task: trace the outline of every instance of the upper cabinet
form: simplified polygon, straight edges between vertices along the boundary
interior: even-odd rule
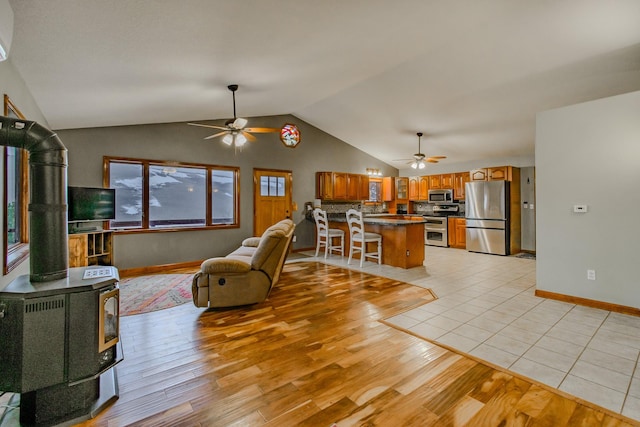
[[[414,177],[409,177],[409,201],[425,201],[428,199],[429,181],[429,176],[418,176]]]
[[[397,177],[395,182],[396,186],[396,195],[395,199],[398,201],[408,201],[409,195],[408,191],[409,181],[407,177]]]
[[[501,166],[499,167],[494,167],[472,170],[470,173],[470,177],[471,181],[513,181],[513,166]]]
[[[462,172],[460,173],[454,173],[454,200],[465,200],[465,183],[470,181],[470,172]]]
[[[448,173],[449,174],[431,175],[428,176],[429,181],[428,182],[428,189],[453,189],[454,185],[453,180],[454,174]]]
[[[351,174],[339,172],[316,172],[316,197],[325,200],[349,200],[360,201],[369,199],[369,190],[368,175]]]
[[[393,177],[382,177],[382,202],[390,202],[394,200],[394,195],[395,185]]]

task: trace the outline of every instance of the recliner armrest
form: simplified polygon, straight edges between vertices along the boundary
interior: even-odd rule
[[[218,257],[205,260],[201,265],[201,272],[205,274],[235,273],[245,273],[251,271],[251,265],[243,261],[231,258]]]
[[[244,239],[242,243],[242,246],[249,247],[255,247],[259,246],[260,240],[261,240],[260,237],[251,237]]]

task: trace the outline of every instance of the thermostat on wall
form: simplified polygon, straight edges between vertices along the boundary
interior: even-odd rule
[[[576,213],[584,213],[588,212],[588,208],[587,205],[574,205],[573,210]]]

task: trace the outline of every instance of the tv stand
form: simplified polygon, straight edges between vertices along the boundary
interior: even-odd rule
[[[95,265],[113,265],[112,234],[112,230],[99,230],[80,233],[70,234],[68,242],[69,250],[69,267],[81,267]]]

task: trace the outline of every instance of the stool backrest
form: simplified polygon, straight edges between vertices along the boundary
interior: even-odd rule
[[[349,229],[349,233],[352,237],[355,234],[364,234],[364,228],[363,217],[362,212],[353,209],[349,209],[346,213],[346,216]]]
[[[317,229],[318,235],[326,235],[328,232],[328,221],[326,211],[320,209],[320,208],[316,208],[313,210],[313,214]]]

